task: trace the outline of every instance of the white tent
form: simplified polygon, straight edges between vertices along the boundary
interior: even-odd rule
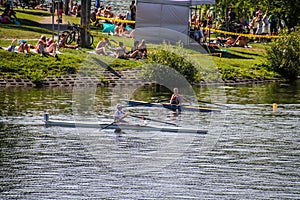
[[[190,6],[198,5],[203,4],[215,4],[215,0],[137,0],[137,10],[136,21],[135,40],[140,40],[144,39],[148,42],[153,43],[160,43],[164,41],[167,41],[172,43],[180,41],[184,43],[185,45],[188,41]]]

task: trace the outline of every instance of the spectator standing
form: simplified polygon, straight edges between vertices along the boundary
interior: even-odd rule
[[[257,23],[259,16],[259,12],[257,11],[254,18],[252,19],[250,24],[249,25],[249,29],[252,30],[250,29],[254,30],[251,32],[254,34],[256,34],[257,30],[257,25],[258,27]]]
[[[81,5],[80,3],[77,7],[76,12],[76,17],[81,17]]]
[[[76,15],[78,7],[78,4],[76,3],[72,6],[71,11],[72,16],[73,15]]]
[[[259,13],[257,18],[256,19],[256,23],[257,27],[256,32],[257,35],[261,35],[262,34],[263,22],[262,17],[263,19],[262,13]]]
[[[193,39],[195,30],[197,16],[194,12],[191,16],[189,24],[190,24],[190,37],[192,37]]]
[[[97,19],[97,17],[98,9],[94,9],[92,13],[91,11],[90,20],[94,25],[94,26],[98,26],[99,24],[99,19]]]
[[[130,16],[131,20],[135,21],[136,19],[136,8],[135,1],[133,0],[130,6]],[[131,28],[134,29],[135,29],[135,23],[133,23],[132,25],[131,23]]]
[[[269,25],[268,17],[267,16],[268,12],[265,12],[267,13],[263,16],[262,20],[263,24],[262,33],[264,35],[268,35],[268,31]]]
[[[15,23],[13,22],[17,20],[16,13],[10,6],[9,3],[5,8],[5,9],[2,14],[1,17],[1,23],[5,24],[10,23]],[[13,17],[15,18],[12,18]]]
[[[60,0],[57,4],[57,14],[59,23],[62,23],[62,19],[63,7],[64,5],[62,0]]]
[[[131,5],[130,6],[130,12],[131,20],[135,21],[136,19],[136,8],[135,1],[132,1]]]
[[[278,30],[277,25],[278,21],[276,16],[275,14],[271,14],[269,17],[269,20],[268,18],[270,25],[270,31],[271,35],[277,35]]]
[[[227,15],[229,23],[230,22],[231,22],[235,21],[236,15],[232,8],[230,7]]]

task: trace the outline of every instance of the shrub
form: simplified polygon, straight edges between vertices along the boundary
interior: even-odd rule
[[[300,35],[299,37],[300,32],[299,29],[293,32],[289,33],[282,33],[281,37],[272,42],[269,47],[267,47],[266,51],[266,55],[267,61],[266,65],[268,69],[274,71],[278,73],[283,77],[289,79],[295,79],[299,75],[300,69]]]
[[[163,76],[166,74],[166,67],[161,67],[163,66],[167,66],[173,69],[183,76],[185,77],[188,82],[193,83],[199,78],[197,69],[193,66],[193,64],[184,58],[184,56],[178,53],[175,53],[170,50],[168,50],[168,45],[164,45],[163,47],[159,48],[157,48],[149,52],[148,57],[148,62],[152,64],[156,64],[157,69],[160,68],[162,70],[160,75]],[[151,76],[151,72],[148,72],[148,76]],[[166,77],[162,77],[162,79],[168,78]],[[158,73],[156,73],[156,77]]]

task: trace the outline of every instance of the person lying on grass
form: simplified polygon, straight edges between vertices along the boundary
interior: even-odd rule
[[[62,34],[60,36],[60,40],[58,46],[58,48],[69,48],[74,49],[78,48],[79,45],[78,44],[72,45],[67,45],[66,42],[66,35]]]

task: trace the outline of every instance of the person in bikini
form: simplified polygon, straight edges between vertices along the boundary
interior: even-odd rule
[[[49,45],[47,48],[47,41],[46,36],[42,35],[40,39],[38,41],[36,47],[37,52],[40,53],[41,56],[50,55],[50,53],[53,53],[53,56],[56,57],[57,57],[56,53],[56,49],[57,45],[55,42],[52,43],[50,45],[48,41],[48,45]]]
[[[107,56],[108,54],[106,50],[106,45],[112,46],[111,45],[111,44],[109,40],[107,39],[109,38],[104,38],[103,40],[99,41],[99,43],[97,45],[95,50],[96,54],[101,54]]]

